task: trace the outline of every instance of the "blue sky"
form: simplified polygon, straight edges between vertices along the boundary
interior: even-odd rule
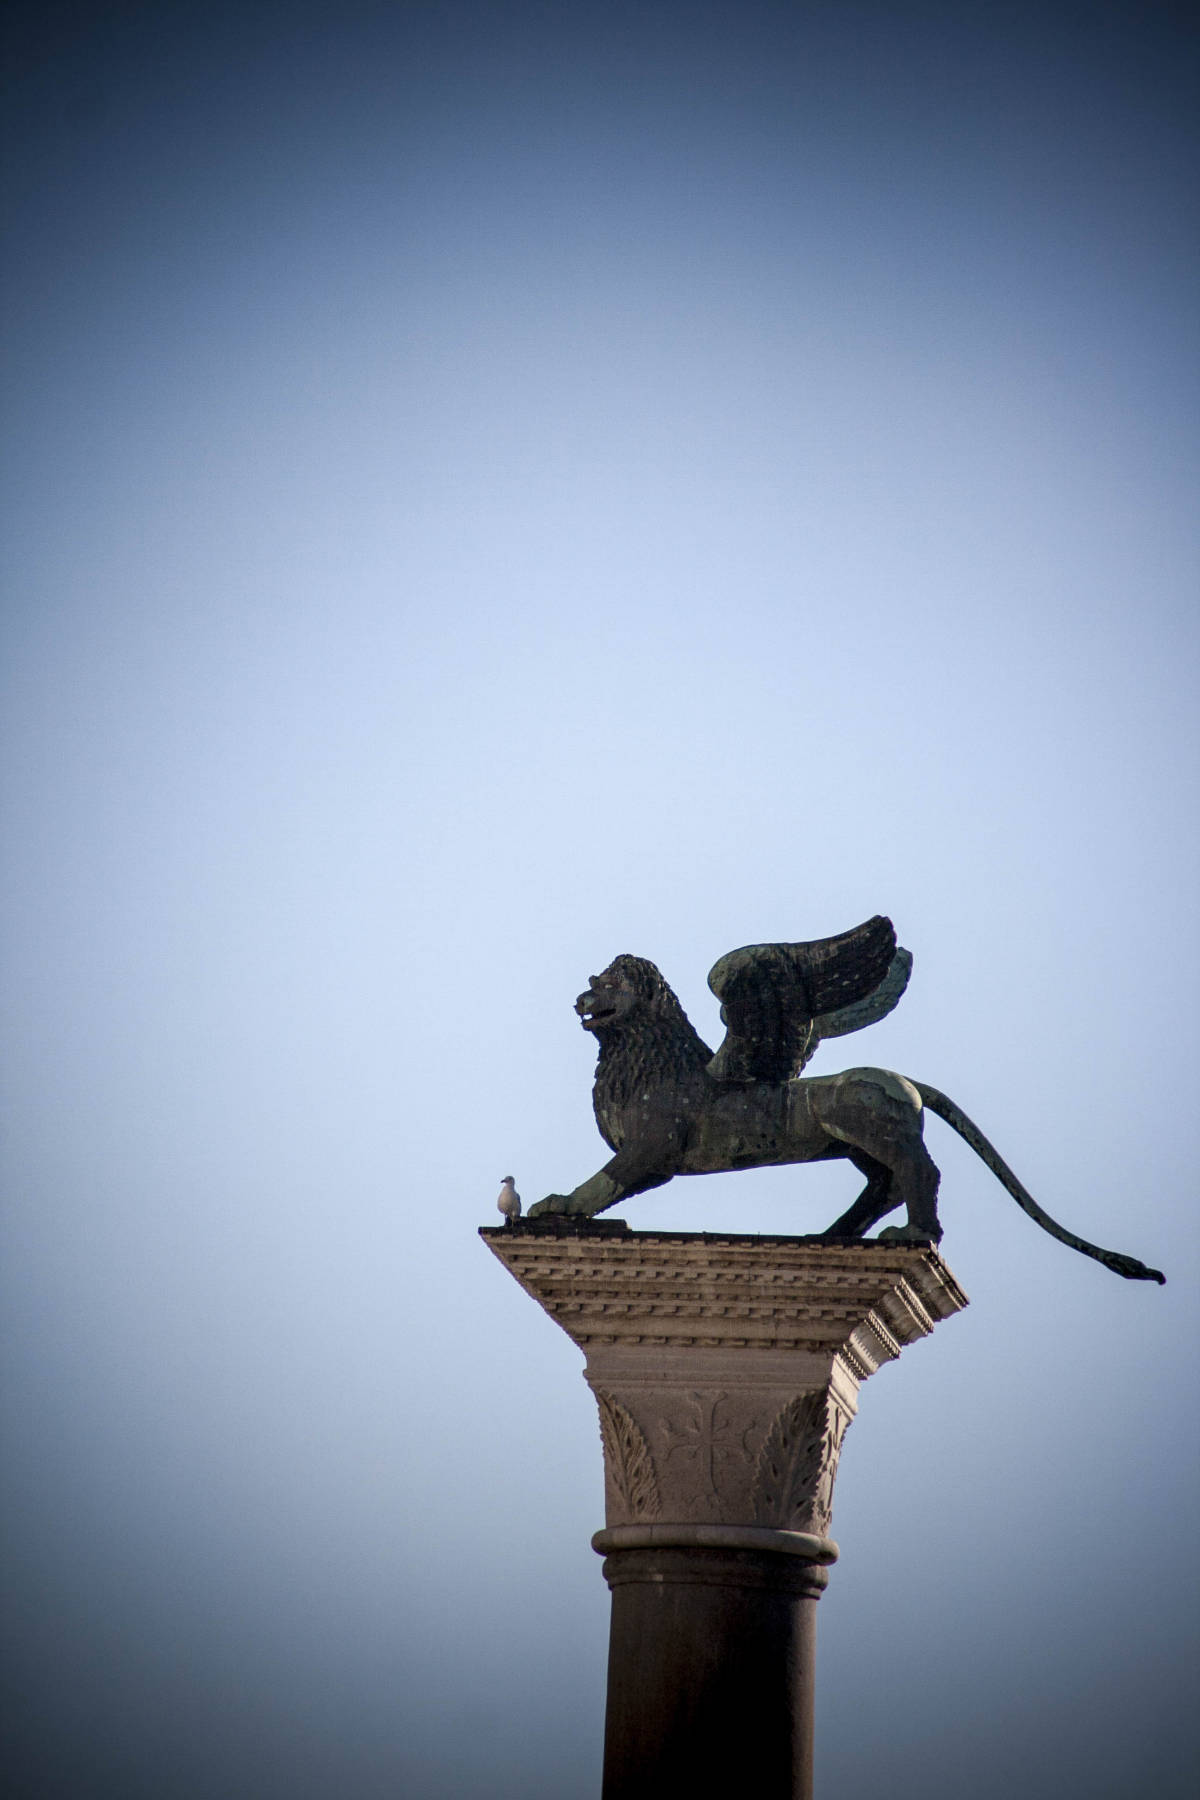
[[[917,959],[903,1005],[864,1039],[825,1047],[813,1072],[873,1060],[950,1091],[1064,1224],[1167,1270],[1166,1289],[1123,1283],[1044,1238],[936,1121],[946,1256],[973,1305],[869,1384],[843,1457],[833,1525],[843,1553],[820,1611],[820,1792],[1175,1800],[1195,1781],[1196,1238],[1192,1071],[1196,1061],[1195,43],[1171,7],[257,5],[14,9],[7,60],[4,568],[8,1645],[14,1796],[569,1799],[598,1792],[608,1597],[587,1540],[602,1516],[598,1431],[575,1349],[511,1284],[475,1237],[509,1168],[527,1200],[583,1180],[605,1155],[590,1114],[592,1051],[570,1008],[587,975],[626,949],[660,964],[704,1036],[719,1031],[705,972],[735,944],[824,936],[885,910]],[[855,1190],[838,1165],[679,1182],[620,1209],[633,1226],[806,1232],[829,1223]]]

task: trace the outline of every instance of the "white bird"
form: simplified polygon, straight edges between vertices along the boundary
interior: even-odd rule
[[[509,1175],[502,1178],[502,1183],[496,1206],[508,1223],[520,1218],[522,1207],[521,1199],[515,1188],[513,1176]]]

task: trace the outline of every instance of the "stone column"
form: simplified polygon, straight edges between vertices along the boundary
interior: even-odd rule
[[[839,1552],[828,1536],[838,1456],[863,1380],[967,1301],[933,1246],[630,1230],[623,1222],[546,1217],[480,1232],[500,1260],[586,1354],[585,1377],[597,1398],[605,1467],[606,1527],[593,1538],[612,1592],[603,1800],[649,1800],[684,1791],[692,1800],[752,1791],[757,1800],[810,1800],[816,1604]]]

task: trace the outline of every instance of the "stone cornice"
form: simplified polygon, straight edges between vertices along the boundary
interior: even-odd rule
[[[650,1346],[804,1352],[838,1356],[860,1380],[966,1305],[968,1299],[933,1246],[821,1241],[812,1238],[731,1234],[633,1231],[615,1221],[540,1220],[481,1230],[480,1234],[517,1281],[586,1353],[601,1346]]]

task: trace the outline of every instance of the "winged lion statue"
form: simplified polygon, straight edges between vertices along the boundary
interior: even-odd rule
[[[830,1076],[803,1078],[802,1072],[820,1041],[856,1032],[889,1014],[905,991],[913,959],[897,942],[891,920],[878,915],[842,935],[809,942],[746,946],[722,957],[708,974],[727,1032],[716,1054],[701,1040],[657,966],[641,957],[621,954],[578,997],[575,1010],[600,1047],[593,1096],[597,1127],[613,1154],[603,1168],[567,1195],[551,1194],[531,1208],[531,1216],[558,1213],[590,1216],[679,1176],[846,1158],[867,1178],[862,1193],[822,1236],[831,1240],[862,1237],[891,1211],[904,1206],[906,1221],[881,1233],[885,1241],[935,1243],[943,1236],[936,1205],[940,1175],[922,1140],[925,1110],[943,1119],[972,1147],[1024,1211],[1054,1238],[1127,1278],[1164,1282],[1164,1276],[1136,1259],[1093,1245],[1059,1225],[1038,1205],[981,1132],[951,1099],[926,1083],[883,1069],[858,1066]]]

